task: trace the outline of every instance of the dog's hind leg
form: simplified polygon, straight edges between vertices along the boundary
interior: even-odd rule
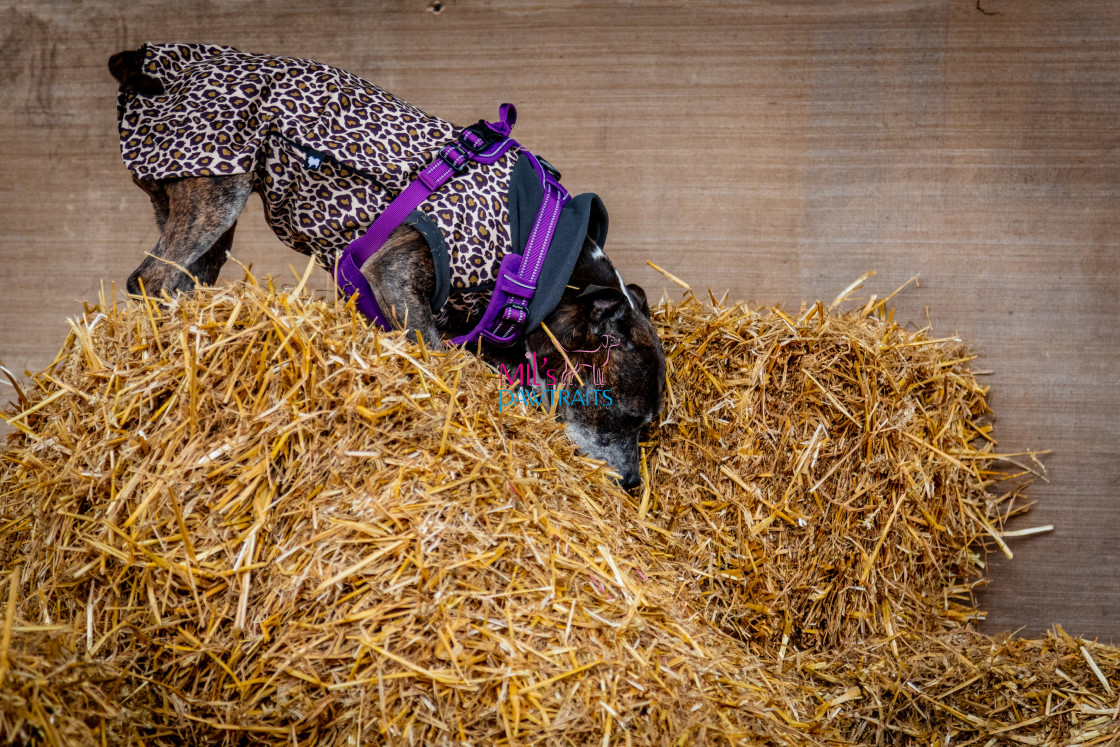
[[[232,241],[234,226],[252,190],[254,178],[252,174],[212,177],[193,177],[140,184],[151,196],[161,234],[156,246],[129,278],[127,286],[130,293],[139,293],[141,280],[146,294],[157,296],[162,292],[189,291],[198,282],[210,285],[215,281]]]
[[[230,250],[236,224],[235,222],[214,244],[211,248],[192,264],[187,267],[189,274],[197,278],[200,284],[211,285],[215,282]],[[149,194],[153,207],[158,228],[163,231],[170,213],[170,201],[164,181],[156,180],[143,180],[134,178],[134,182]]]
[[[213,245],[212,247],[190,265],[188,267],[189,274],[195,277],[200,285],[213,285],[216,281],[221,270],[227,258],[227,254],[231,248],[236,225],[236,221]]]
[[[133,182],[147,193],[154,209],[157,226],[161,233],[166,223],[170,209],[169,198],[165,187],[166,181],[147,179],[140,179],[133,176]]]

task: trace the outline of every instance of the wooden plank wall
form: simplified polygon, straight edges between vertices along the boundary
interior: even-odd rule
[[[120,162],[115,131],[115,85],[104,68],[109,54],[151,40],[225,43],[249,50],[309,57],[350,69],[434,113],[462,123],[491,115],[502,100],[518,103],[518,138],[559,165],[570,188],[602,194],[612,217],[608,251],[627,277],[656,294],[665,282],[644,265],[650,259],[690,282],[763,304],[830,298],[867,269],[879,270],[867,289],[883,295],[917,274],[922,285],[899,296],[897,313],[921,326],[929,316],[937,333],[959,333],[974,344],[990,377],[1001,445],[1016,449],[1050,448],[1049,483],[1031,489],[1039,504],[1019,527],[1053,523],[1053,534],[1014,541],[1015,561],[992,558],[992,585],[980,594],[992,630],[1038,632],[1057,622],[1073,633],[1120,641],[1120,585],[1117,344],[1120,229],[1120,3],[1085,0],[850,0],[846,2],[631,2],[420,0],[375,3],[88,0],[80,3],[9,2],[0,13],[0,253],[0,358],[15,369],[46,364],[66,333],[65,320],[104,283],[122,283],[157,237],[145,197],[132,186]],[[264,225],[256,198],[238,230],[234,253],[260,270],[283,273],[304,260],[281,246]]]

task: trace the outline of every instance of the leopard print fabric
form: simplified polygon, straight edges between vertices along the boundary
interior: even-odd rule
[[[139,180],[252,173],[264,202],[266,218],[279,238],[297,251],[314,256],[323,267],[333,268],[337,256],[350,242],[362,235],[393,199],[460,131],[454,125],[429,115],[351,73],[308,60],[249,54],[225,46],[188,44],[147,45],[142,71],[163,83],[166,95],[150,97],[121,90],[118,107],[122,157],[132,174]],[[510,246],[508,186],[518,154],[513,148],[492,166],[473,163],[418,207],[444,239],[455,309],[478,314],[480,292],[492,287],[494,272]]]

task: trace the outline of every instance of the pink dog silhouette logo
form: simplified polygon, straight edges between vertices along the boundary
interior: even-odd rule
[[[551,407],[555,401],[568,406],[609,405],[613,403],[612,390],[599,388],[605,383],[604,371],[610,360],[611,350],[619,345],[620,340],[612,335],[602,335],[602,342],[594,349],[561,350],[560,368],[548,368],[548,357],[538,360],[536,352],[526,354],[527,362],[510,371],[504,364],[499,364],[499,377],[510,387],[499,390],[499,409],[518,403],[534,406]]]

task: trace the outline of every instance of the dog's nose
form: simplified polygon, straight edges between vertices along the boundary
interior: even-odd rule
[[[134,295],[141,295],[141,288],[139,282],[140,273],[138,268],[127,278],[126,286],[128,293]]]
[[[642,482],[640,474],[636,471],[630,471],[623,475],[619,483],[624,489],[628,491],[640,486]]]

